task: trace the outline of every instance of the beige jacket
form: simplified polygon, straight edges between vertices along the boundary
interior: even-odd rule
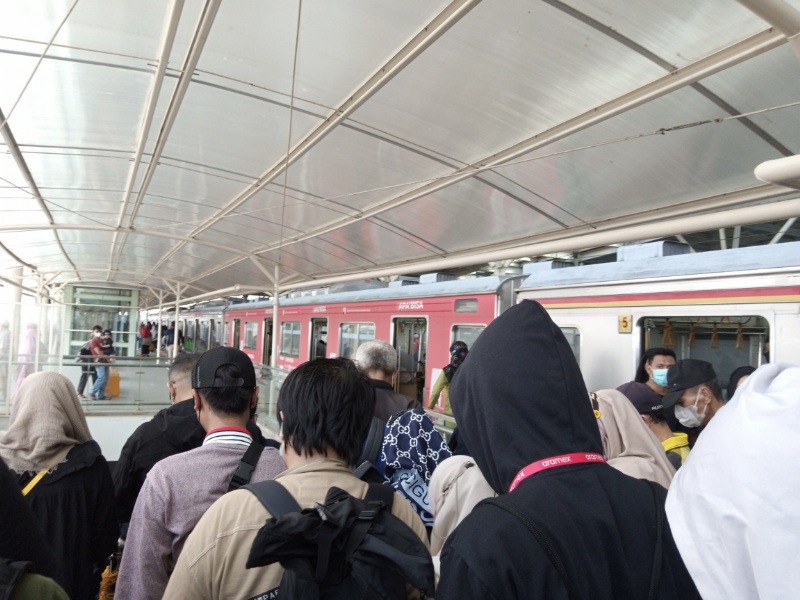
[[[190,597],[194,600],[208,599],[266,599],[276,597],[283,571],[279,564],[246,570],[245,565],[254,538],[270,515],[257,498],[247,490],[237,490],[225,495],[212,505],[199,522],[185,544],[163,598],[183,600]],[[356,478],[343,462],[327,459],[322,459],[286,471],[274,478],[285,487],[303,508],[310,507],[317,502],[323,502],[330,486],[336,486],[359,498],[364,498],[368,488],[367,484]],[[391,512],[412,528],[428,548],[426,529],[408,501],[396,494]]]

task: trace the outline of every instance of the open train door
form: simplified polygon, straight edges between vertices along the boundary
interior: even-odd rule
[[[319,358],[327,358],[327,332],[328,318],[311,318],[311,336],[309,348],[309,359],[312,360]]]
[[[427,319],[420,317],[413,318],[393,318],[394,332],[394,346],[398,355],[396,390],[409,397],[417,399],[424,406],[422,394],[425,386],[425,359],[427,348]]]
[[[273,322],[273,318],[265,318],[263,321],[262,333],[263,331],[262,348],[262,352],[261,363],[264,365],[271,365],[270,361],[272,348]]]

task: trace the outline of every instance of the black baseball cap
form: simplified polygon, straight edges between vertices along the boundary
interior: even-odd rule
[[[663,399],[664,408],[670,408],[676,404],[685,390],[704,383],[708,382],[717,378],[716,374],[711,363],[702,360],[694,359],[684,359],[677,362],[674,366],[670,368],[667,374],[667,392]]]
[[[113,332],[109,329],[105,329],[102,333],[111,335],[112,333]]]
[[[192,372],[192,389],[213,388],[240,387],[251,389],[256,388],[256,379],[255,370],[251,359],[243,351],[230,347],[217,347],[203,353],[194,366]],[[217,375],[218,369],[225,365],[232,365],[238,368],[240,376],[234,379],[227,379]]]
[[[626,396],[640,414],[648,414],[664,410],[663,399],[659,394],[643,383],[632,381],[618,387],[617,390]]]

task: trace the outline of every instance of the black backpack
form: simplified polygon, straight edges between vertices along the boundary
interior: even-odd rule
[[[336,598],[390,600],[407,598],[406,583],[432,598],[434,590],[434,571],[429,551],[411,528],[390,512],[395,491],[389,486],[370,484],[366,498],[359,499],[336,487],[329,488],[324,504],[317,503],[313,508],[302,510],[294,499],[280,483],[270,480],[243,486],[260,500],[272,516],[259,531],[252,545],[246,567],[251,568],[279,563],[285,569],[277,596],[282,599],[327,600]]]

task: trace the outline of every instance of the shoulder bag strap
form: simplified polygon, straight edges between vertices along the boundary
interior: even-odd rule
[[[373,417],[371,421],[367,437],[358,464],[368,461],[375,464],[383,444],[384,434],[385,422],[377,417]]]
[[[653,600],[657,597],[661,574],[663,553],[663,537],[664,507],[660,499],[656,489],[657,484],[649,480],[645,480],[649,487],[655,503],[656,511],[656,541],[651,577],[650,588],[648,596],[649,600]]]
[[[22,495],[26,496],[47,473],[50,467],[46,467],[36,474],[28,483],[22,490]]]
[[[274,480],[267,480],[259,482],[247,484],[242,488],[254,494],[271,515],[276,518],[283,515],[295,512],[300,512],[302,509],[294,498],[286,489],[283,485]]]
[[[549,560],[560,576],[567,589],[570,598],[575,599],[579,597],[567,573],[560,555],[551,540],[547,535],[529,516],[514,505],[500,497],[483,499],[478,505],[487,504],[495,506],[509,513],[523,523],[534,536],[544,551]]]
[[[383,484],[370,483],[368,491],[364,498],[364,499],[368,504],[372,502],[382,502],[391,511],[395,495],[395,491],[392,486]]]
[[[237,468],[233,474],[228,487],[227,492],[232,491],[241,487],[249,482],[261,456],[264,446],[253,440],[244,454]]]

